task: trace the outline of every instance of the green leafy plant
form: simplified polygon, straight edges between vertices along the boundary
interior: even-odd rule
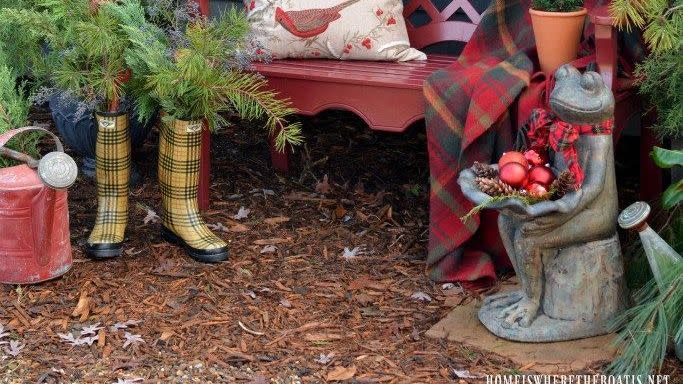
[[[657,111],[658,116],[656,124],[652,127],[657,135],[661,138],[678,138],[683,136],[683,0],[670,1],[656,0],[613,0],[610,5],[610,12],[614,19],[614,23],[618,28],[629,30],[634,27],[642,31],[644,39],[650,50],[650,54],[636,68],[635,74],[639,85],[639,91],[649,99],[651,104]]]
[[[39,86],[44,80],[47,70],[42,50],[43,46],[42,33],[38,31],[43,27],[39,24],[28,30],[23,27],[27,24],[19,23],[17,18],[22,10],[31,9],[36,5],[34,0],[0,0],[0,50],[3,55],[2,62],[7,63],[18,78],[29,78]]]
[[[675,166],[683,166],[683,151],[679,150],[669,150],[662,148],[654,147],[652,154],[654,160],[658,167],[663,168],[671,168]],[[665,209],[672,209],[683,201],[683,180],[678,180],[668,187],[662,196],[662,204]]]
[[[195,18],[186,22],[173,22],[167,30],[146,21],[142,7],[134,1],[123,1],[110,7],[119,9],[122,16],[122,24],[133,46],[126,51],[126,61],[136,76],[132,87],[139,114],[143,118],[149,118],[154,110],[161,108],[164,112],[164,119],[175,119],[192,120],[207,119],[211,128],[226,124],[223,114],[234,114],[248,120],[263,119],[270,133],[278,133],[276,143],[281,150],[288,144],[295,145],[301,143],[300,126],[286,122],[287,117],[296,112],[285,99],[280,99],[277,94],[268,90],[266,80],[256,73],[245,70],[245,66],[249,65],[249,53],[255,49],[249,40],[250,27],[243,13],[236,11],[225,12],[215,22],[201,18]]]
[[[26,49],[33,56],[37,51],[41,59],[32,59],[31,64],[34,77],[43,78],[45,83],[59,90],[67,92],[87,105],[87,109],[98,109],[112,112],[118,111],[124,94],[124,85],[127,78],[127,70],[123,54],[130,43],[118,20],[106,3],[96,8],[90,0],[34,0],[25,2],[24,7],[3,8],[1,15],[10,27],[17,28],[30,36],[30,44],[26,43]],[[10,44],[7,35],[3,41]]]
[[[0,63],[0,134],[12,129],[21,127],[26,125],[30,108],[30,103],[25,92],[23,83],[18,84],[16,75],[12,72],[8,66]],[[38,156],[38,145],[39,135],[31,134],[33,135],[22,135],[11,140],[7,145],[8,148],[34,156]],[[16,161],[0,156],[0,168],[16,165]]]
[[[576,11],[583,7],[585,1],[581,0],[532,0],[532,8],[539,11],[552,12],[569,12]]]

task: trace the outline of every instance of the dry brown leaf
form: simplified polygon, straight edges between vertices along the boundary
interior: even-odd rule
[[[356,365],[352,365],[348,367],[338,366],[333,369],[327,373],[325,377],[327,381],[341,381],[348,380],[352,379],[355,375],[357,371]]]
[[[166,341],[170,339],[174,334],[174,332],[169,330],[167,330],[162,332],[160,338],[158,338],[162,341]]]
[[[286,222],[290,221],[290,219],[289,217],[280,216],[278,217],[267,218],[263,221],[267,224],[271,225],[275,225]]]
[[[247,226],[243,224],[239,223],[234,223],[236,224],[230,225],[230,227],[228,229],[229,232],[239,233],[246,232],[250,231],[250,228]]]
[[[339,205],[338,205],[334,211],[334,215],[336,218],[340,218],[344,217],[347,213],[347,211],[343,206]]]
[[[89,316],[90,310],[90,305],[91,303],[86,290],[81,291],[79,300],[76,306],[71,315],[73,317],[81,316],[80,317],[79,321],[83,322],[87,320]]]
[[[329,194],[331,191],[331,187],[329,183],[329,179],[327,174],[325,174],[322,181],[318,183],[317,184],[315,188],[316,192],[322,194]]]

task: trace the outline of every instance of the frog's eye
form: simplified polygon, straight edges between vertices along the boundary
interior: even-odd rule
[[[569,65],[567,63],[556,70],[555,74],[555,78],[556,80],[560,80],[565,78],[569,76],[571,72],[571,69],[574,69]]]
[[[596,79],[592,76],[593,75],[589,73],[582,76],[581,77],[580,84],[582,88],[591,91],[595,89],[597,85]]]

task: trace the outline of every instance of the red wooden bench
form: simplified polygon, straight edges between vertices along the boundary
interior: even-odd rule
[[[371,129],[399,133],[405,131],[412,124],[424,118],[424,101],[422,87],[424,80],[432,73],[447,66],[456,60],[458,56],[440,55],[429,55],[427,61],[395,62],[338,61],[326,60],[277,60],[267,64],[256,64],[256,70],[265,76],[274,90],[289,98],[302,115],[314,115],[327,109],[341,109],[353,112],[363,119]],[[467,0],[453,0],[441,11],[429,0],[410,0],[405,3],[404,14],[411,44],[415,48],[422,49],[431,45],[448,41],[467,42],[481,19],[479,12]],[[271,148],[272,163],[278,171],[285,172],[289,169],[289,153],[282,153]],[[420,13],[426,23],[414,23],[415,12]],[[455,17],[456,13],[465,17]],[[465,21],[453,19],[470,19]]]
[[[289,98],[302,115],[314,115],[326,109],[340,109],[350,111],[361,117],[371,129],[399,133],[404,131],[412,124],[424,118],[423,82],[431,73],[452,63],[458,57],[443,55],[429,55],[427,61],[402,63],[384,62],[317,60],[275,60],[270,63],[256,63],[256,69],[267,78],[271,87],[285,97]],[[464,42],[469,40],[481,18],[480,13],[466,0],[440,1],[448,5],[439,10],[431,0],[409,0],[405,2],[404,14],[412,47],[420,49],[447,41]],[[622,83],[616,80],[616,35],[606,10],[602,8],[591,11],[591,19],[596,29],[596,56],[599,70],[606,82],[611,85],[617,96],[616,126],[622,130],[627,118],[640,111],[638,100]],[[209,160],[208,133],[203,150],[203,164],[200,185],[200,205],[208,208]],[[277,170],[286,172],[289,167],[289,151],[283,153],[276,151],[271,144],[272,163]],[[412,21],[417,11],[428,22],[417,25]],[[200,0],[203,10],[208,10],[208,0]],[[649,152],[651,146],[643,148]]]

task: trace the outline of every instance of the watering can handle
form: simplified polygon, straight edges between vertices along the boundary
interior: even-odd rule
[[[8,141],[17,135],[27,132],[39,132],[46,133],[54,140],[56,148],[58,152],[65,152],[62,143],[56,135],[46,129],[34,126],[28,126],[22,128],[14,129],[6,132],[0,135],[0,156],[6,156],[25,163],[32,168],[37,168],[39,161],[26,154],[3,147]]]

